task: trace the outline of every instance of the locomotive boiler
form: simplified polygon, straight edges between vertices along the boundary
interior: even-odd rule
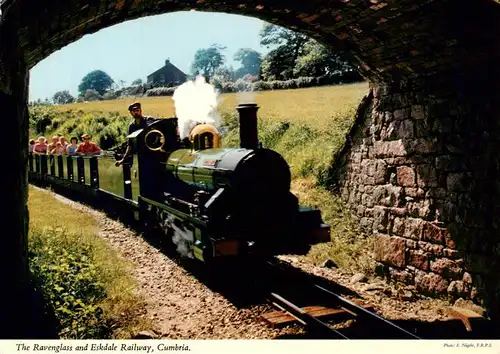
[[[300,206],[297,197],[291,193],[291,173],[287,163],[279,153],[259,146],[257,130],[257,104],[243,104],[238,106],[240,129],[240,148],[222,148],[221,135],[215,126],[207,124],[196,125],[191,131],[187,139],[180,140],[177,118],[160,119],[129,136],[129,141],[138,156],[140,194],[138,198],[140,217],[149,225],[161,229],[167,240],[172,242],[181,254],[207,262],[219,258],[249,255],[261,257],[287,253],[305,254],[313,244],[330,241],[330,227],[322,222],[321,211]]]

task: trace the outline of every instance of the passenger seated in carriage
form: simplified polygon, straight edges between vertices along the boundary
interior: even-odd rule
[[[75,155],[78,147],[78,138],[76,137],[71,137],[70,140],[70,144],[67,145],[66,149],[66,153],[69,155]]]
[[[65,154],[65,151],[64,147],[60,141],[59,141],[56,143],[56,147],[50,151],[50,154],[59,155]]]
[[[67,149],[65,148],[67,148],[69,144],[64,136],[60,136],[59,139],[59,141],[65,150]]]
[[[36,143],[37,142],[33,139],[32,138],[29,142],[29,153],[32,153],[34,148],[34,146]]]
[[[46,142],[46,141],[45,137],[41,136],[37,139],[39,141],[34,145],[33,149],[33,153],[36,154],[46,154],[48,149],[48,145]]]
[[[81,137],[83,141],[78,147],[76,150],[76,153],[82,155],[98,155],[102,152],[101,151],[100,147],[95,143],[90,141],[90,137],[87,133],[81,136]]]
[[[49,153],[51,153],[56,147],[57,142],[59,142],[59,137],[55,135],[51,138],[51,142],[52,143],[48,144],[47,151]]]

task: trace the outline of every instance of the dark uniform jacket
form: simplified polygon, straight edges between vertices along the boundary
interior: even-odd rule
[[[143,129],[147,127],[149,122],[150,123],[152,122],[156,119],[155,118],[147,116],[143,116],[143,119],[139,122],[141,123],[136,123],[134,119],[128,128],[128,135],[129,135],[136,131],[140,129]],[[133,154],[132,154],[128,156],[124,162],[124,163],[132,165],[133,163]]]
[[[134,120],[129,126],[128,131],[128,135],[129,135],[138,130],[147,127],[148,123],[149,123],[155,120],[153,117],[148,117],[144,117],[143,118],[139,124],[135,123],[135,118]]]

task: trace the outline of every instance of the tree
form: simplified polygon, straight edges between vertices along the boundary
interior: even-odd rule
[[[74,97],[70,94],[68,90],[62,90],[64,91],[59,91],[54,94],[52,100],[55,104],[66,104],[74,102]]]
[[[262,61],[260,53],[252,49],[246,48],[240,48],[234,56],[234,60],[241,62],[241,67],[235,71],[236,78],[240,78],[248,74],[254,76],[258,76],[260,71],[261,63]]]
[[[196,75],[200,74],[204,76],[209,80],[216,70],[224,64],[225,58],[221,51],[227,48],[216,44],[212,44],[209,48],[201,49],[197,50],[195,54],[193,63],[191,69],[193,74]]]
[[[267,71],[267,73],[262,73],[263,77],[275,75],[279,73],[275,79],[282,80],[293,79],[293,69],[299,56],[301,56],[305,45],[309,40],[306,35],[296,32],[274,25],[265,23],[260,33],[261,45],[268,47],[266,48],[275,47],[265,58]],[[276,65],[281,68],[275,70],[271,68]],[[269,74],[270,69],[274,74]]]
[[[138,86],[143,84],[142,78],[141,80],[140,78],[135,80],[130,84],[133,86]]]
[[[293,70],[295,66],[294,62],[290,54],[290,52],[286,46],[282,46],[270,51],[266,56],[261,65],[261,74],[262,78],[266,81],[279,80],[285,80],[293,78]]]
[[[234,81],[235,77],[235,72],[231,66],[222,66],[218,68],[214,71],[212,78],[213,79],[214,79],[221,82],[230,82]]]
[[[340,74],[345,72],[354,70],[354,69],[341,53],[335,53],[325,46],[313,39],[310,39],[304,46],[302,55],[297,60],[294,70],[294,76],[298,77],[303,76],[315,77],[327,75]]]
[[[97,90],[88,89],[80,96],[82,97],[84,101],[94,101],[102,99],[102,97]]]
[[[100,70],[96,70],[87,74],[82,80],[78,88],[79,93],[82,94],[89,90],[93,90],[97,91],[100,95],[104,94],[107,90],[111,88],[114,83],[113,79],[106,73]]]

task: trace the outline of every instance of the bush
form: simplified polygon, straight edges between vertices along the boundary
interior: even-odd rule
[[[59,323],[59,335],[64,338],[84,339],[89,338],[102,338],[110,336],[103,317],[103,309],[98,305],[106,298],[106,290],[98,278],[98,271],[93,258],[91,245],[82,243],[73,244],[69,242],[73,237],[66,238],[67,229],[55,229],[37,230],[31,230],[30,243],[30,271],[32,276]]]
[[[364,79],[355,71],[351,71],[327,76],[317,77],[303,77],[282,81],[255,81],[258,79],[255,76],[247,75],[233,82],[223,82],[218,79],[212,79],[211,82],[221,93],[231,93],[245,91],[259,91],[302,88],[349,83],[360,82]],[[147,90],[144,96],[172,96],[176,87],[155,87]]]
[[[66,204],[54,199],[49,193],[30,188],[28,204],[30,212],[30,230],[28,238],[29,262],[31,277],[38,293],[42,295],[46,305],[46,311],[53,314],[56,320],[58,334],[61,338],[74,339],[130,338],[140,330],[148,329],[152,325],[139,316],[144,300],[135,294],[136,285],[130,276],[130,265],[119,257],[97,234],[97,224],[93,217],[72,209]]]
[[[97,142],[102,148],[106,150],[124,142],[126,139],[127,128],[130,121],[129,117],[121,115],[116,112],[85,112],[82,110],[73,110],[61,111],[54,107],[48,106],[33,106],[29,108],[29,114],[30,130],[32,135],[43,135],[50,136],[58,134],[65,136],[68,140],[71,136],[79,137],[85,133],[91,135],[93,141]]]
[[[156,88],[148,89],[145,94],[145,96],[172,96],[176,88],[177,87],[158,87]]]

